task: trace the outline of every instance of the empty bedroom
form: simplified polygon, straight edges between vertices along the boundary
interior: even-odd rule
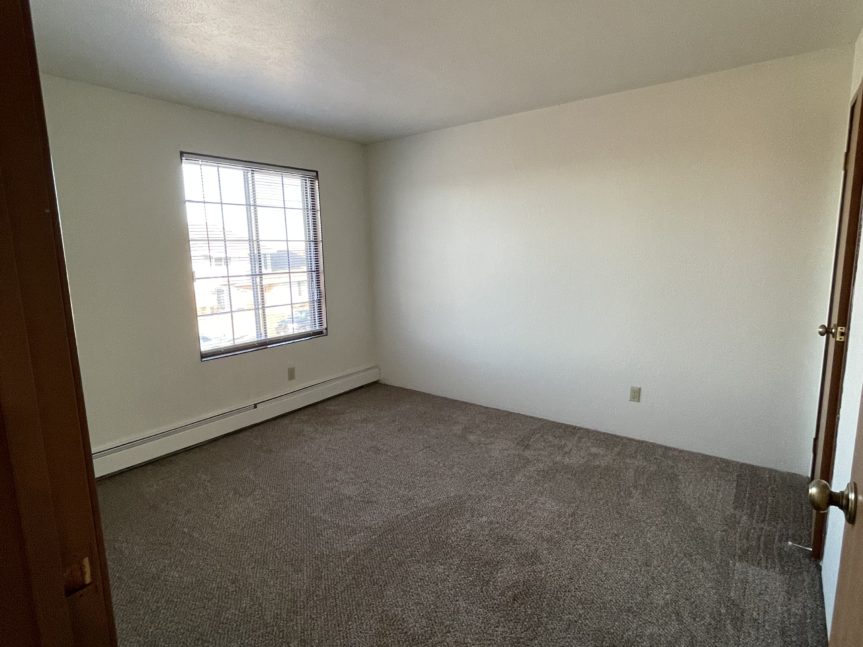
[[[296,646],[859,647],[863,644],[863,536],[858,511],[863,483],[863,314],[855,310],[863,185],[863,2],[848,0],[681,1],[553,0],[0,0],[0,330],[0,577],[0,644],[16,646]]]

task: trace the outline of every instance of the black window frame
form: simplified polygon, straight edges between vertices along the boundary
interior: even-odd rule
[[[310,223],[309,210],[304,206],[304,224],[306,228],[307,258],[312,256],[308,251],[312,246],[317,245],[317,271],[308,268],[306,272],[308,278],[307,297],[311,305],[311,284],[313,280],[320,305],[320,326],[312,330],[255,340],[251,342],[222,346],[206,350],[201,349],[200,316],[197,305],[197,294],[195,298],[195,318],[198,331],[198,346],[202,362],[295,343],[327,336],[329,331],[326,301],[323,237],[320,192],[320,175],[317,170],[251,161],[180,150],[180,164],[183,193],[184,216],[187,212],[186,206],[189,201],[186,193],[185,178],[182,172],[184,161],[195,161],[252,171],[257,170],[275,172],[314,180],[314,195],[303,193],[304,205],[311,200],[315,206],[311,211],[314,223]],[[263,255],[258,251],[258,261],[261,271],[248,273],[261,279],[269,274],[263,272]],[[251,249],[253,243],[260,247],[260,238],[253,239],[250,234],[250,261],[254,262],[254,253]],[[226,314],[245,311],[230,307]],[[307,235],[312,224],[316,230],[312,236]],[[226,266],[231,262],[226,253],[223,261]],[[187,223],[187,241],[191,243],[191,238]],[[250,204],[247,199],[246,209],[259,206]],[[193,257],[190,246],[189,260],[191,264]],[[252,309],[266,309],[263,304]],[[227,278],[229,285],[231,276],[228,272]],[[197,280],[193,273],[193,286]],[[290,248],[287,255],[290,260]]]

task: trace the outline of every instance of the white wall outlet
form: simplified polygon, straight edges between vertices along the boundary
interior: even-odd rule
[[[296,375],[295,371],[295,367],[291,366],[292,367],[288,367],[288,380],[290,381],[294,380]]]
[[[641,386],[631,386],[630,391],[629,402],[640,402],[641,398]]]

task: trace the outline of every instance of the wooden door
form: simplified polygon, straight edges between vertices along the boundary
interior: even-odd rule
[[[811,478],[830,482],[832,477],[846,350],[846,342],[851,312],[851,299],[859,249],[861,194],[863,190],[863,130],[860,123],[863,104],[859,90],[852,103],[845,157],[843,187],[830,299],[827,320],[817,331],[825,337],[825,344],[819,405],[813,451]],[[822,559],[826,528],[824,515],[814,514],[812,528],[812,553],[814,559]]]
[[[863,504],[863,498],[859,489],[863,484],[863,398],[861,398],[861,407],[854,452],[851,476],[851,483],[856,483],[858,490],[857,498],[858,506],[856,518],[853,524],[846,523],[840,560],[839,575],[836,594],[829,647],[860,647],[863,643],[863,509],[859,509]],[[846,484],[834,484],[835,487],[842,488]],[[839,514],[839,510],[834,510],[832,514]]]
[[[0,189],[0,433],[0,482],[2,486],[0,572],[4,578],[0,587],[0,641],[4,646],[33,645],[106,647],[116,644],[88,433],[84,411],[47,136],[29,9],[26,0],[0,0]]]

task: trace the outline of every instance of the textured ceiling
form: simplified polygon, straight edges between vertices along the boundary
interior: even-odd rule
[[[395,0],[31,0],[41,67],[44,72],[168,100],[361,141],[376,141],[715,71],[812,50],[852,43],[863,23],[863,2],[856,0]]]

